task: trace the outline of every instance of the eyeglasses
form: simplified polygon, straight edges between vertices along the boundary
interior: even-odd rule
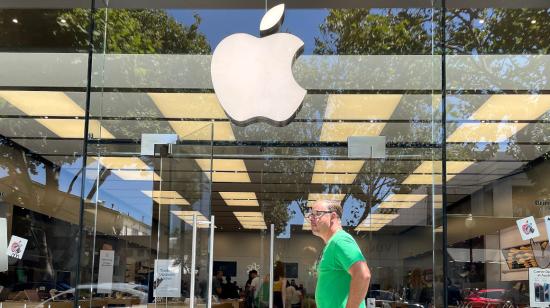
[[[310,220],[313,218],[318,219],[322,217],[325,214],[335,212],[333,211],[310,211],[305,214],[305,218]]]

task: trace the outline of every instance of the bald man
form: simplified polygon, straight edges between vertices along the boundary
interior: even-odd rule
[[[365,298],[370,282],[370,271],[360,249],[352,236],[343,230],[341,225],[342,207],[339,201],[331,200],[318,200],[312,206],[306,217],[310,220],[312,233],[324,240],[325,244],[320,261],[317,265],[318,278],[315,297],[318,308],[350,308],[365,307]]]

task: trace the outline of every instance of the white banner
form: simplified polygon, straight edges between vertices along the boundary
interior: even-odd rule
[[[112,289],[113,270],[114,264],[114,256],[115,252],[112,250],[100,250],[99,264],[98,275],[98,282],[97,293],[111,293]]]
[[[6,254],[7,255],[14,258],[21,259],[22,259],[27,243],[27,239],[12,235],[10,242],[7,249]]]
[[[550,269],[533,268],[529,268],[529,287],[530,307],[550,307]]]
[[[181,297],[181,264],[178,263],[177,260],[171,259],[164,260],[155,260],[154,281],[154,297]]]
[[[8,245],[7,238],[8,237],[7,230],[7,222],[6,218],[0,218],[0,251],[5,251],[7,252]],[[6,272],[8,269],[8,254],[6,254],[0,253],[0,272]]]

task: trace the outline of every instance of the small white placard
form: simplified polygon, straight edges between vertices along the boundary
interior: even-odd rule
[[[154,281],[154,297],[181,297],[181,264],[178,263],[177,260],[171,259],[162,259],[158,260],[155,260]]]
[[[375,308],[375,298],[367,298],[366,303],[366,308]]]
[[[529,268],[529,287],[530,307],[550,307],[550,269],[533,268]]]
[[[0,218],[0,251],[7,251],[8,245],[7,222],[6,218]],[[0,254],[0,272],[4,272],[8,271],[8,255],[6,254]]]
[[[527,240],[535,238],[539,236],[540,234],[533,216],[530,216],[525,218],[517,220],[516,222],[520,233],[522,238],[522,240]]]
[[[546,230],[548,237],[549,240],[550,238],[550,216],[545,216],[544,218]]]
[[[111,250],[100,250],[99,264],[98,275],[98,282],[97,293],[111,293],[112,289],[113,270],[114,264],[115,251]]]
[[[27,243],[27,239],[12,235],[10,242],[8,246],[6,254],[11,257],[19,259],[22,259]]]

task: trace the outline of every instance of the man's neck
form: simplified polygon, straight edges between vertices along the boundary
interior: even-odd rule
[[[331,228],[327,234],[322,237],[322,238],[324,241],[326,245],[330,239],[335,234],[340,230],[342,230],[342,227],[339,225]]]

